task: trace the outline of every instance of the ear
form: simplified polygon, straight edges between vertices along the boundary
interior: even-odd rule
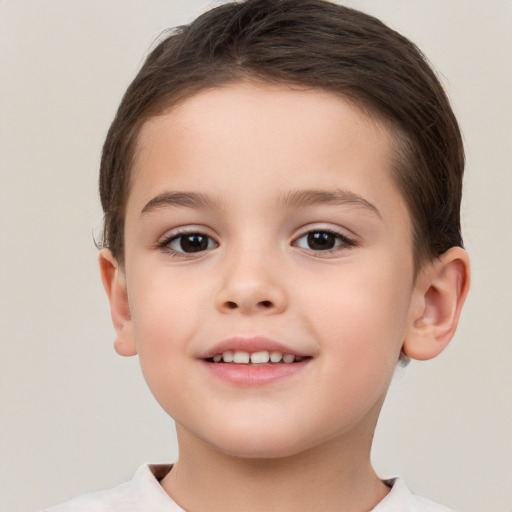
[[[412,299],[409,324],[407,333],[403,346],[403,352],[410,358],[421,360],[426,360],[436,357],[450,342],[456,330],[461,310],[469,289],[470,279],[470,272],[469,259],[466,251],[459,247],[453,247],[446,252],[433,262],[422,269],[417,277]]]
[[[132,322],[129,306],[125,274],[117,261],[114,257],[109,249],[101,249],[99,256],[99,264],[103,285],[110,303],[112,321],[116,332],[116,338],[114,343],[114,347],[117,353],[124,356],[131,356],[137,353],[136,347],[133,335]]]

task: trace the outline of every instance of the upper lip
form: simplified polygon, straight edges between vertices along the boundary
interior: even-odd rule
[[[200,359],[207,359],[211,358],[217,354],[221,354],[227,351],[241,351],[251,353],[263,351],[274,352],[279,352],[283,354],[289,354],[300,357],[307,357],[310,355],[299,351],[284,344],[268,338],[261,336],[246,337],[240,336],[236,336],[221,341],[199,355]]]

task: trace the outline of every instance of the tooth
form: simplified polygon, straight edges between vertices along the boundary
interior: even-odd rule
[[[222,354],[215,354],[213,357],[213,361],[216,363],[220,362],[222,359]]]
[[[249,352],[237,351],[234,353],[234,357],[233,362],[238,363],[249,363],[250,357]]]
[[[226,351],[222,353],[222,358],[224,362],[228,363],[233,362],[234,358],[234,356],[233,352],[229,351]]]
[[[279,352],[271,352],[270,355],[270,361],[274,363],[277,363],[281,361],[283,357],[281,353]]]
[[[295,356],[290,354],[287,354],[283,355],[283,362],[286,363],[291,363],[295,360]]]
[[[251,363],[268,363],[269,361],[270,356],[268,351],[262,351],[260,352],[256,352],[251,354],[250,357]]]

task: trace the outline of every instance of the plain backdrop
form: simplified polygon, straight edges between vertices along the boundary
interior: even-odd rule
[[[177,458],[173,424],[151,396],[141,376],[137,359],[117,357],[112,348],[113,334],[107,304],[100,282],[93,236],[100,232],[102,217],[97,196],[97,172],[102,141],[122,95],[153,41],[165,28],[188,22],[213,3],[208,1],[138,0],[0,0],[0,279],[1,360],[0,511],[34,511],[90,490],[109,487],[128,479],[143,462],[168,462]],[[437,69],[453,103],[464,134],[467,154],[463,227],[473,269],[473,285],[458,332],[450,347],[436,360],[411,365],[404,376],[393,385],[377,430],[372,460],[381,476],[402,475],[412,490],[463,512],[512,512],[512,206],[512,2],[508,0],[353,0],[344,3],[376,15],[417,43]]]

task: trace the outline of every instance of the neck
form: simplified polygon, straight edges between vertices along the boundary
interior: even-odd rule
[[[265,459],[241,458],[223,453],[197,439],[194,435],[177,425],[180,450],[180,459],[162,482],[163,489],[184,509],[196,512],[239,511],[250,512],[264,510],[268,512],[303,512],[315,510],[343,512],[361,512],[371,510],[390,491],[377,476],[370,463],[371,434],[358,439],[334,439],[313,448],[288,457]]]

